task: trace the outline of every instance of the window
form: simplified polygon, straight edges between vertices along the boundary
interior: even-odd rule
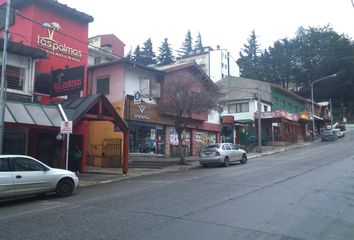
[[[24,89],[25,74],[25,70],[26,69],[17,67],[11,66],[7,66],[6,70],[7,78],[7,88],[10,89],[18,90],[23,91]],[[0,69],[1,71],[1,66]]]
[[[279,100],[277,96],[273,96],[273,104],[277,104]]]
[[[231,150],[231,148],[229,144],[224,144],[223,146],[223,150]]]
[[[94,64],[100,64],[101,62],[101,57],[95,57],[94,60]]]
[[[264,105],[264,112],[267,112],[268,110],[268,106]]]
[[[229,105],[228,108],[228,113],[236,113],[236,106],[234,103],[233,105]]]
[[[106,78],[102,78],[97,80],[97,93],[109,94],[109,79],[108,77]]]
[[[15,171],[43,171],[47,169],[41,164],[29,158],[17,157],[18,158],[13,158],[12,161],[14,168]]]
[[[288,108],[291,112],[293,105],[293,104],[289,102],[288,103]]]
[[[0,158],[0,172],[3,172],[10,171],[10,168],[8,158]]]
[[[230,113],[234,113],[249,112],[249,104],[248,102],[246,103],[239,103],[231,105],[228,106],[228,112]]]

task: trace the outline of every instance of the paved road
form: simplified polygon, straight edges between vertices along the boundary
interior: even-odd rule
[[[318,143],[302,148],[254,159],[245,165],[235,165],[228,168],[199,168],[185,171],[131,179],[124,181],[79,189],[74,196],[67,198],[46,197],[21,200],[3,204],[0,208],[0,239],[149,239],[224,239],[277,240],[338,239],[349,240],[354,239],[354,132],[349,132],[346,137],[335,142]]]

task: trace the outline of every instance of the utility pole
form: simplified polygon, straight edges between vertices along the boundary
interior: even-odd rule
[[[262,151],[262,137],[261,120],[261,102],[260,93],[260,89],[258,86],[257,91],[257,113],[258,119],[257,117],[258,123],[258,152],[261,153]]]
[[[329,101],[330,109],[330,114],[331,128],[333,127],[333,115],[332,102],[330,97]]]
[[[5,24],[5,28],[3,36],[4,42],[3,49],[2,64],[1,73],[0,94],[0,154],[4,153],[3,152],[3,141],[5,118],[5,113],[6,93],[6,75],[7,55],[7,49],[9,33],[9,26],[10,10],[11,0],[7,0],[6,17]]]

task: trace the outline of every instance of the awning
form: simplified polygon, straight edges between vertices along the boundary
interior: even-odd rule
[[[55,105],[44,105],[33,103],[28,103],[7,101],[5,107],[5,122],[9,123],[26,124],[40,126],[56,127],[60,127],[60,123],[64,120],[61,115],[57,106]]]
[[[256,122],[252,119],[236,119],[235,122],[242,123],[253,123]]]

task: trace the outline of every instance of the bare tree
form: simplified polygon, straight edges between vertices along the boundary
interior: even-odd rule
[[[184,71],[179,73],[173,73],[164,84],[162,95],[159,103],[160,113],[173,116],[174,120],[174,126],[177,133],[179,142],[178,149],[180,156],[180,164],[186,164],[182,144],[182,131],[193,121],[207,118],[209,111],[219,108],[219,101],[221,94],[217,86],[208,78],[203,74],[186,74]]]

